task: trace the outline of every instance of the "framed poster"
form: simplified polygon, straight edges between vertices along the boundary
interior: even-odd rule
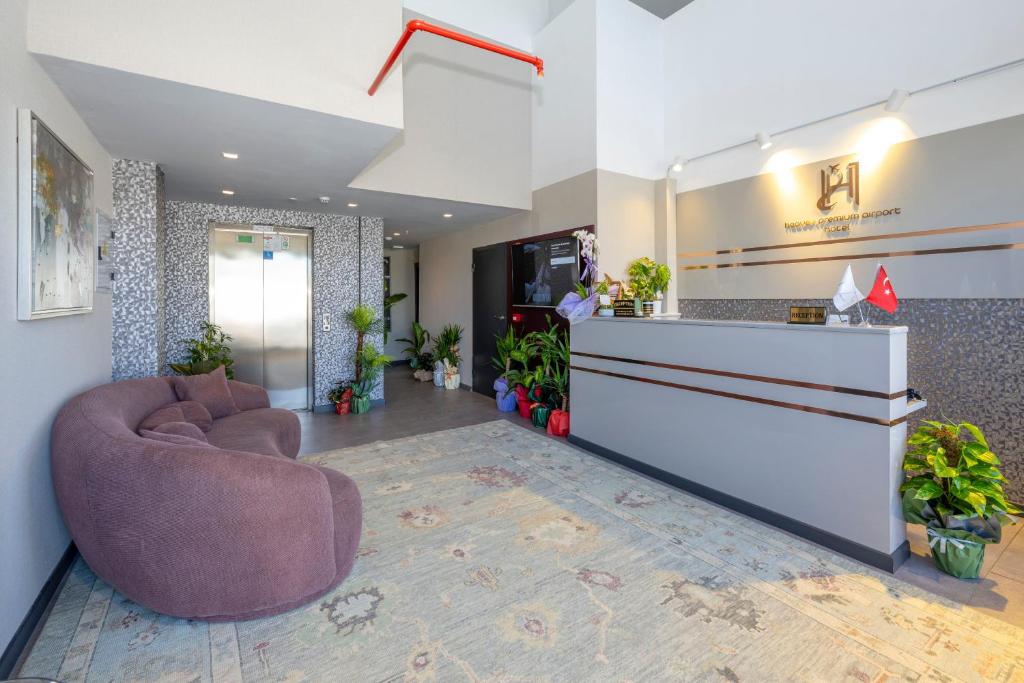
[[[93,171],[29,109],[18,109],[18,319],[27,320],[92,312],[96,261],[96,220],[93,191]]]

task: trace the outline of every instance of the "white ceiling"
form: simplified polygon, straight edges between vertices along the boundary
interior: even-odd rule
[[[692,2],[694,0],[630,0],[635,4],[645,9],[659,17],[665,19]]]
[[[354,215],[382,216],[388,233],[402,231],[402,242],[410,247],[433,235],[465,227],[515,213],[514,209],[348,188],[349,183],[399,133],[398,129],[173,82],[41,55],[36,56],[112,157],[158,162],[165,173],[166,199],[233,204],[264,208],[288,208]],[[238,160],[223,159],[223,151],[238,153]],[[224,188],[236,191],[230,198],[220,193]],[[330,204],[320,204],[319,196],[330,196]],[[346,207],[348,201],[360,204],[355,208]],[[454,214],[450,220],[442,217],[445,212]]]

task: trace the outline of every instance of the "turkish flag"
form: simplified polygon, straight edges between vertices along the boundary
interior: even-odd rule
[[[891,314],[897,310],[898,304],[898,300],[896,296],[891,283],[884,268],[879,264],[874,284],[870,292],[866,297],[866,301],[886,311]]]

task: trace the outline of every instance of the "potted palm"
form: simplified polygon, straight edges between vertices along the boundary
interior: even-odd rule
[[[991,450],[981,430],[971,423],[924,421],[908,441],[909,448],[903,463],[907,478],[901,487],[903,514],[908,523],[925,525],[933,559],[941,570],[959,578],[978,578],[987,544],[1000,542],[1002,525],[1017,521],[1010,516],[1021,511],[1006,500],[1002,485],[1005,479],[998,469],[999,459]]]
[[[430,334],[418,321],[414,321],[412,338],[404,338],[396,340],[407,344],[403,352],[409,359],[410,367],[414,370],[413,377],[420,381],[430,381],[432,377],[433,357],[429,351],[425,351],[425,347],[431,338]]]
[[[441,332],[436,336],[433,355],[435,361],[434,376],[435,385],[451,389],[456,389],[460,386],[461,380],[459,373],[459,364],[461,360],[459,349],[459,344],[462,338],[463,328],[455,324],[448,324],[442,328]]]
[[[356,360],[357,372],[357,380],[352,384],[351,403],[351,412],[355,414],[361,414],[369,411],[371,406],[371,396],[384,370],[391,361],[391,357],[378,351],[372,344],[366,344],[361,350]]]
[[[508,375],[512,370],[513,354],[520,346],[513,327],[509,326],[504,336],[495,335],[496,341],[496,355],[492,357],[491,363],[500,373],[493,386],[497,408],[502,412],[510,412],[516,410],[517,402],[514,387],[509,384]]]
[[[655,279],[657,264],[651,259],[647,257],[641,257],[630,263],[627,270],[628,281],[628,287],[632,292],[634,297],[641,301],[644,316],[648,317],[653,315],[656,298]]]
[[[224,366],[227,379],[234,379],[234,373],[232,367],[231,348],[225,344],[233,339],[217,325],[204,320],[201,324],[201,333],[200,337],[182,341],[188,345],[189,358],[187,363],[172,363],[167,366],[178,375],[193,375],[208,374],[220,366]]]

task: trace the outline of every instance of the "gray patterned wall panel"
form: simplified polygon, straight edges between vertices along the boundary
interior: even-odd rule
[[[114,244],[114,262],[117,275],[113,288],[112,301],[113,314],[112,377],[116,380],[159,374],[164,362],[163,321],[164,300],[163,271],[164,218],[163,203],[163,175],[156,163],[127,160],[115,160],[112,168],[114,221],[117,238]]]
[[[355,217],[288,210],[265,209],[174,201],[166,202],[167,225],[166,262],[167,313],[166,318],[167,359],[172,363],[184,359],[185,347],[181,342],[198,334],[200,323],[209,318],[208,228],[211,222],[269,225],[311,229],[313,234],[314,401],[316,405],[327,404],[326,394],[337,380],[353,377],[354,336],[344,321],[344,316],[360,299],[359,285],[361,273],[363,301],[374,305],[382,315],[382,263],[383,221],[378,218],[361,218],[364,261],[359,258],[360,220]],[[332,324],[329,333],[321,330],[324,313],[330,314]],[[384,396],[382,382],[372,398],[380,399]]]
[[[1024,299],[901,299],[896,314],[892,315],[865,303],[864,311],[870,323],[908,326],[908,384],[922,393],[929,403],[927,408],[911,417],[909,428],[913,431],[921,419],[948,419],[973,422],[981,427],[1003,462],[1003,472],[1009,481],[1007,492],[1015,501],[1024,501],[1024,364]],[[787,319],[789,305],[827,305],[830,313],[836,312],[830,300],[726,299],[680,299],[679,308],[683,318],[782,321]],[[860,322],[855,306],[847,311],[854,322]]]

